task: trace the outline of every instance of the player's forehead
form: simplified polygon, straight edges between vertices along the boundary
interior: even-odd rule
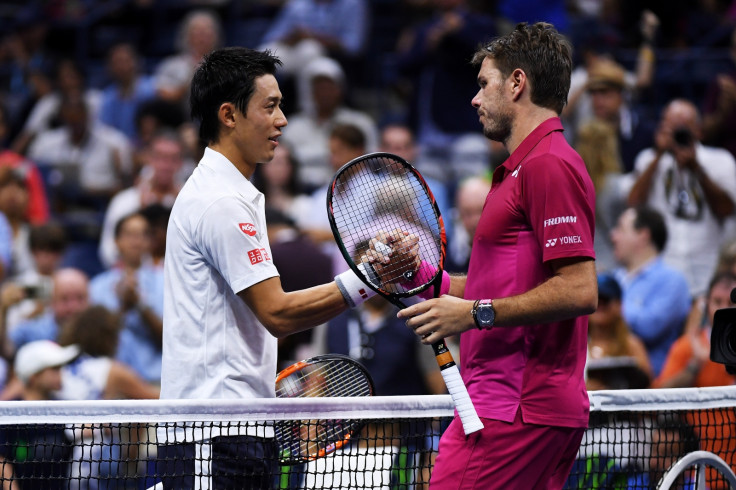
[[[257,101],[261,103],[266,100],[273,99],[280,101],[282,97],[278,82],[273,74],[266,74],[256,78],[254,81],[254,91],[251,100],[252,102]]]

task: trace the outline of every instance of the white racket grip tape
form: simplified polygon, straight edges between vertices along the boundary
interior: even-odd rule
[[[441,370],[442,375],[448,390],[462,423],[465,434],[468,435],[484,428],[483,424],[477,414],[470,398],[466,387],[456,365],[445,369]]]

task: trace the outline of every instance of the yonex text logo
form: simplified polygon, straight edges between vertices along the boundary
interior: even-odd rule
[[[544,227],[556,225],[564,223],[577,223],[577,216],[563,216],[544,220]]]
[[[553,247],[555,246],[557,242],[557,238],[553,238],[555,239],[548,239],[546,244],[545,247]]]
[[[567,236],[563,237],[559,238],[561,244],[565,244],[582,243],[582,240],[580,236]]]
[[[251,223],[239,223],[239,227],[246,235],[251,236],[255,236],[256,234],[256,230],[255,226]]]

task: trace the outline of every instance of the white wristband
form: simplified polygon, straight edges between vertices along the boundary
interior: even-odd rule
[[[335,281],[347,303],[351,308],[361,304],[368,299],[377,294],[365,284],[353,270],[350,269],[334,277]],[[365,264],[359,264],[358,268],[365,267]]]

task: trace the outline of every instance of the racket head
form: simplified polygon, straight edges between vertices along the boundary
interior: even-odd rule
[[[276,377],[276,396],[280,398],[373,396],[375,391],[372,378],[364,366],[350,357],[337,354],[328,354],[307,359],[296,363],[282,370]],[[284,464],[300,464],[323,457],[345,446],[355,434],[359,432],[363,425],[363,421],[348,419],[322,419],[318,420],[295,420],[277,421],[273,427],[280,450],[280,461]]]
[[[336,242],[349,267],[373,290],[396,303],[395,299],[413,296],[425,290],[441,278],[446,254],[446,237],[444,223],[434,196],[421,174],[403,158],[387,152],[375,152],[358,157],[347,163],[337,171],[328,189],[327,206],[329,221]],[[382,231],[389,233],[397,229],[419,236],[419,258],[432,265],[436,272],[432,275],[426,274],[411,281],[411,285],[406,281],[383,282],[373,273],[368,278],[358,266],[362,255],[370,246],[369,241]],[[411,275],[414,265],[398,263],[383,276],[391,277]]]

